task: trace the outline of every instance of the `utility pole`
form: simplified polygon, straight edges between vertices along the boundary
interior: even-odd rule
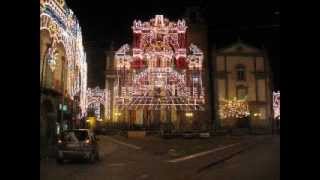
[[[62,101],[61,116],[61,121],[59,122],[63,123],[64,108],[64,70],[65,62],[65,58],[63,55],[62,60]]]

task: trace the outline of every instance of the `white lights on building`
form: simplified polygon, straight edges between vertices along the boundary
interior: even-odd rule
[[[98,119],[102,118],[100,117],[101,111],[100,106],[102,103],[103,107],[107,101],[106,100],[105,90],[98,87],[94,88],[95,89],[88,88],[87,93],[87,97],[88,107],[91,106],[95,111],[95,115]]]
[[[117,84],[114,88],[115,104],[117,109],[142,109],[146,108],[155,110],[169,108],[177,108],[183,110],[203,110],[204,96],[204,88],[202,85],[202,75],[203,53],[196,45],[192,44],[187,48],[186,31],[187,27],[184,20],[178,20],[178,22],[171,22],[162,15],[156,15],[155,18],[145,22],[138,20],[134,20],[132,28],[133,32],[133,42],[131,47],[127,44],[123,45],[115,54],[115,63],[117,79]]]
[[[222,104],[220,106],[220,116],[222,119],[233,118],[239,118],[246,117],[250,115],[248,102],[245,100],[238,100],[235,98],[231,99],[233,100],[224,100]],[[254,114],[255,117],[260,116],[259,112]]]
[[[276,92],[273,92],[273,107],[274,115],[274,119],[280,119],[280,91]]]
[[[82,34],[80,26],[78,20],[71,9],[68,8],[64,0],[40,0],[40,31],[45,30],[49,32],[51,41],[51,45],[48,54],[48,64],[51,70],[55,72],[56,66],[56,59],[59,54],[56,54],[59,44],[62,44],[65,49],[65,55],[67,71],[66,78],[66,92],[65,96],[70,97],[72,100],[74,96],[79,95],[80,97],[80,103],[79,103],[81,111],[79,116],[83,117],[86,112],[86,107],[87,73],[87,69],[86,56],[82,42]]]

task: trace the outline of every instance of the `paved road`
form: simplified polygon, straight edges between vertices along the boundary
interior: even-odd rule
[[[198,175],[196,179],[201,180],[210,180],[214,179],[225,180],[280,180],[280,139],[278,135],[272,139],[270,139],[230,159],[221,164],[211,167],[205,170]]]
[[[56,164],[54,160],[41,161],[40,170],[40,180],[100,180],[185,180],[193,179],[210,180],[214,179],[225,180],[230,179],[234,180],[239,179],[244,179],[248,180],[255,179],[264,180],[262,179],[275,180],[279,179],[280,170],[279,165],[279,138],[274,138],[256,146],[250,150],[244,152],[223,163],[204,169],[199,173],[198,170],[212,161],[218,154],[214,154],[178,163],[169,163],[161,156],[155,156],[147,152],[142,149],[140,150],[111,141],[106,137],[100,137],[100,146],[101,150],[104,155],[102,161],[95,164],[80,163],[78,162],[61,165]]]

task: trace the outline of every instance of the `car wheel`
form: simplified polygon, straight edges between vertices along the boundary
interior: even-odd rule
[[[58,164],[63,164],[64,162],[64,160],[60,158],[57,158],[56,161]]]
[[[96,159],[95,154],[94,152],[91,152],[88,159],[89,161],[89,163],[94,163]]]
[[[101,158],[98,150],[96,153],[96,156],[95,157],[98,162],[99,160],[100,162]]]

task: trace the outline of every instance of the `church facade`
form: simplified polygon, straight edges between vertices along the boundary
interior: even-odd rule
[[[210,123],[211,119],[208,115],[208,99],[205,84],[203,80],[207,78],[204,66],[204,51],[187,39],[188,27],[185,20],[179,20],[175,22],[170,21],[162,15],[156,15],[155,18],[145,22],[138,21],[134,21],[132,26],[133,34],[133,39],[132,46],[125,44],[116,51],[112,50],[107,53],[106,95],[109,100],[106,104],[105,118],[107,121],[128,124],[130,127],[138,124],[146,128],[160,128],[161,124],[166,123],[171,123],[175,129],[207,129],[211,127]]]

